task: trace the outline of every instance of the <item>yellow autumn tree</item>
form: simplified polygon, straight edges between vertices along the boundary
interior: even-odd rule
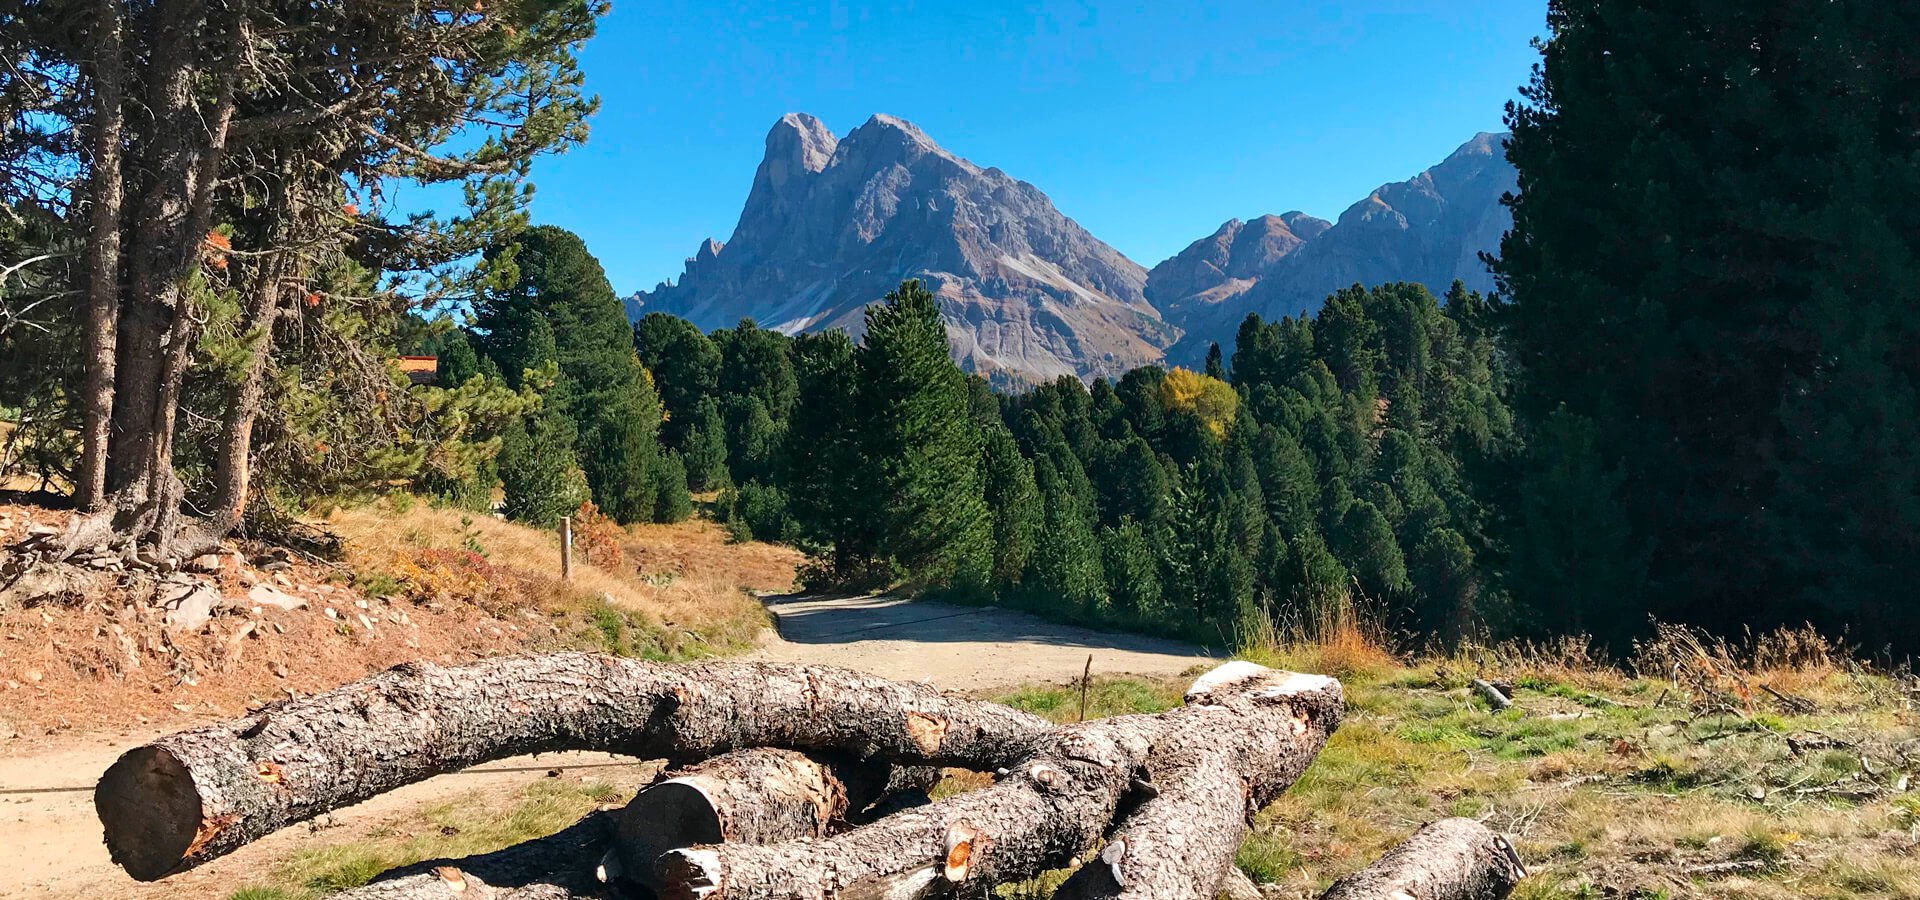
[[[1222,380],[1182,368],[1173,368],[1160,383],[1159,396],[1164,409],[1196,417],[1215,437],[1223,437],[1235,419],[1238,402],[1237,394],[1231,386]]]

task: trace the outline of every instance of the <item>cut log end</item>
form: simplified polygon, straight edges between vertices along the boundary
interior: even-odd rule
[[[699,844],[717,844],[727,839],[712,798],[696,784],[685,780],[670,780],[647,788],[621,816],[617,828],[616,846],[630,875],[647,875],[652,862],[668,851]]]
[[[201,798],[190,772],[171,752],[156,746],[142,746],[122,755],[103,775],[94,794],[95,807],[104,826],[105,840],[112,860],[139,881],[154,881],[174,872],[196,850],[217,836],[224,823],[216,821],[203,822]]]
[[[722,879],[720,856],[712,850],[699,848],[685,848],[668,852],[659,857],[655,864],[655,881],[662,886],[659,892],[660,900],[701,900],[718,890]]]

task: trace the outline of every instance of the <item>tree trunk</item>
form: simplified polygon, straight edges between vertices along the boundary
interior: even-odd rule
[[[594,750],[687,762],[754,746],[840,751],[910,764],[992,769],[1022,759],[1052,728],[1046,721],[1002,706],[947,697],[925,683],[902,684],[838,668],[736,663],[670,667],[590,653],[493,659],[456,668],[411,663],[326,693],[271,706],[245,718],[172,735],[124,754],[103,777],[94,795],[112,858],[137,879],[150,880],[200,864],[282,827],[437,774],[508,756],[563,750]]]
[[[1248,812],[1272,800],[1303,772],[1341,716],[1340,684],[1325,677],[1278,673],[1247,663],[1230,663],[1196,682],[1185,707],[1167,713],[1119,717],[1060,727],[990,787],[885,818],[829,839],[762,846],[719,844],[667,853],[656,866],[666,900],[908,900],[941,891],[983,888],[1068,864],[1103,837],[1117,814],[1127,816],[1115,842],[1134,841],[1094,866],[1068,896],[1129,896],[1210,900],[1248,827]],[[1229,813],[1204,810],[1209,831],[1171,830],[1166,817],[1223,801]],[[1201,789],[1205,796],[1182,800],[1150,779],[1167,777],[1169,789]]]
[[[270,251],[262,258],[247,317],[248,329],[254,339],[244,368],[230,389],[219,443],[216,450],[215,481],[215,529],[223,535],[239,524],[249,499],[251,468],[251,436],[264,394],[264,379],[273,344],[273,332],[280,309],[281,279],[286,251]]]
[[[124,113],[124,13],[120,0],[100,0],[95,11],[92,76],[94,94],[91,127],[92,156],[87,198],[90,203],[87,263],[86,381],[82,398],[82,459],[75,481],[76,507],[84,512],[100,508],[107,499],[107,461],[113,406],[120,279],[120,238],[123,185],[121,168]]]
[[[1367,868],[1338,881],[1321,895],[1321,900],[1499,900],[1508,896],[1516,884],[1528,873],[1509,841],[1472,819],[1454,818],[1437,821],[1421,829]]]
[[[108,490],[125,504],[143,504],[151,494],[157,421],[168,335],[173,332],[188,263],[196,260],[205,234],[186,234],[199,155],[192,131],[204,121],[194,96],[199,73],[195,51],[202,45],[197,34],[205,18],[204,0],[161,0],[133,25],[148,35],[153,57],[144,68],[152,72],[142,107],[149,112],[147,120],[136,124],[145,138],[136,157],[126,160],[123,168],[137,177],[139,202],[129,223],[132,239],[127,249],[127,278],[119,334],[111,446],[108,461]]]
[[[826,836],[894,790],[929,790],[939,777],[938,770],[928,767],[897,767],[878,760],[862,761],[840,754],[802,754],[794,751],[760,748],[732,752],[675,772],[638,793],[620,814],[613,860],[617,873],[657,894],[660,886],[653,877],[653,863],[667,851],[703,844],[727,842],[761,844]]]

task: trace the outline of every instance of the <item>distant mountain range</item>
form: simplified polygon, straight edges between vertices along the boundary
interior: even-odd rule
[[[1248,311],[1272,317],[1312,312],[1327,293],[1349,284],[1414,279],[1442,291],[1457,277],[1483,290],[1491,284],[1477,253],[1495,249],[1509,219],[1498,198],[1514,186],[1514,172],[1500,151],[1501,136],[1482,134],[1415,179],[1383,186],[1332,223],[1296,212],[1228,223],[1149,272],[1063,216],[1035,186],[953,155],[905,120],[878,114],[840,139],[813,116],[789,113],[773,126],[744,210],[728,242],[703,241],[680,278],[628,299],[630,317],[657,310],[685,317],[706,329],[729,326],[744,317],[788,334],[838,327],[860,334],[863,308],[908,277],[921,279],[938,295],[957,361],[1004,384],[1030,383],[1062,375],[1111,376],[1142,364],[1198,359],[1211,340],[1227,344]]]
[[[1516,172],[1504,155],[1504,134],[1479,133],[1441,163],[1407,181],[1382,185],[1331,223],[1297,212],[1263,217],[1244,223],[1234,219],[1151,270],[1145,292],[1150,302],[1184,334],[1169,356],[1180,362],[1202,358],[1210,341],[1229,347],[1240,322],[1251,312],[1268,319],[1314,313],[1329,293],[1356,283],[1370,286],[1392,281],[1415,281],[1441,294],[1457,279],[1476,290],[1489,291],[1494,284],[1479,254],[1495,252],[1512,220],[1500,197],[1516,188]]]

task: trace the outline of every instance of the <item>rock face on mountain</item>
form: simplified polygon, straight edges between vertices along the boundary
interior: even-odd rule
[[[709,238],[687,262],[683,276],[629,300],[629,315],[658,311],[684,316],[703,328],[729,327],[745,316],[787,334],[838,327],[860,334],[863,308],[906,279],[919,278],[938,296],[957,360],[975,371],[1014,384],[1064,375],[1111,375],[1159,359],[1178,334],[1145,299],[1146,271],[1060,213],[1038,189],[991,167],[984,169],[941,148],[917,127],[896,117],[877,115],[839,140],[815,117],[790,113],[774,125],[736,230],[724,245]]]
[[[1230,348],[1235,331],[1249,312],[1269,319],[1313,313],[1331,292],[1356,283],[1370,286],[1392,281],[1417,281],[1440,293],[1458,278],[1474,289],[1489,290],[1493,282],[1478,254],[1495,251],[1511,220],[1499,198],[1516,187],[1516,173],[1503,154],[1504,135],[1480,133],[1439,164],[1408,181],[1386,184],[1346,210],[1333,225],[1298,213],[1265,217],[1243,224],[1235,220],[1150,271],[1145,295],[1185,335],[1168,354],[1176,362],[1199,359],[1211,341]]]
[[[1296,211],[1277,216],[1267,215],[1244,223],[1237,219],[1230,220],[1209,237],[1197,241],[1175,256],[1151,269],[1145,293],[1169,320],[1193,317],[1212,307],[1243,296],[1290,254],[1332,227],[1327,221]]]

